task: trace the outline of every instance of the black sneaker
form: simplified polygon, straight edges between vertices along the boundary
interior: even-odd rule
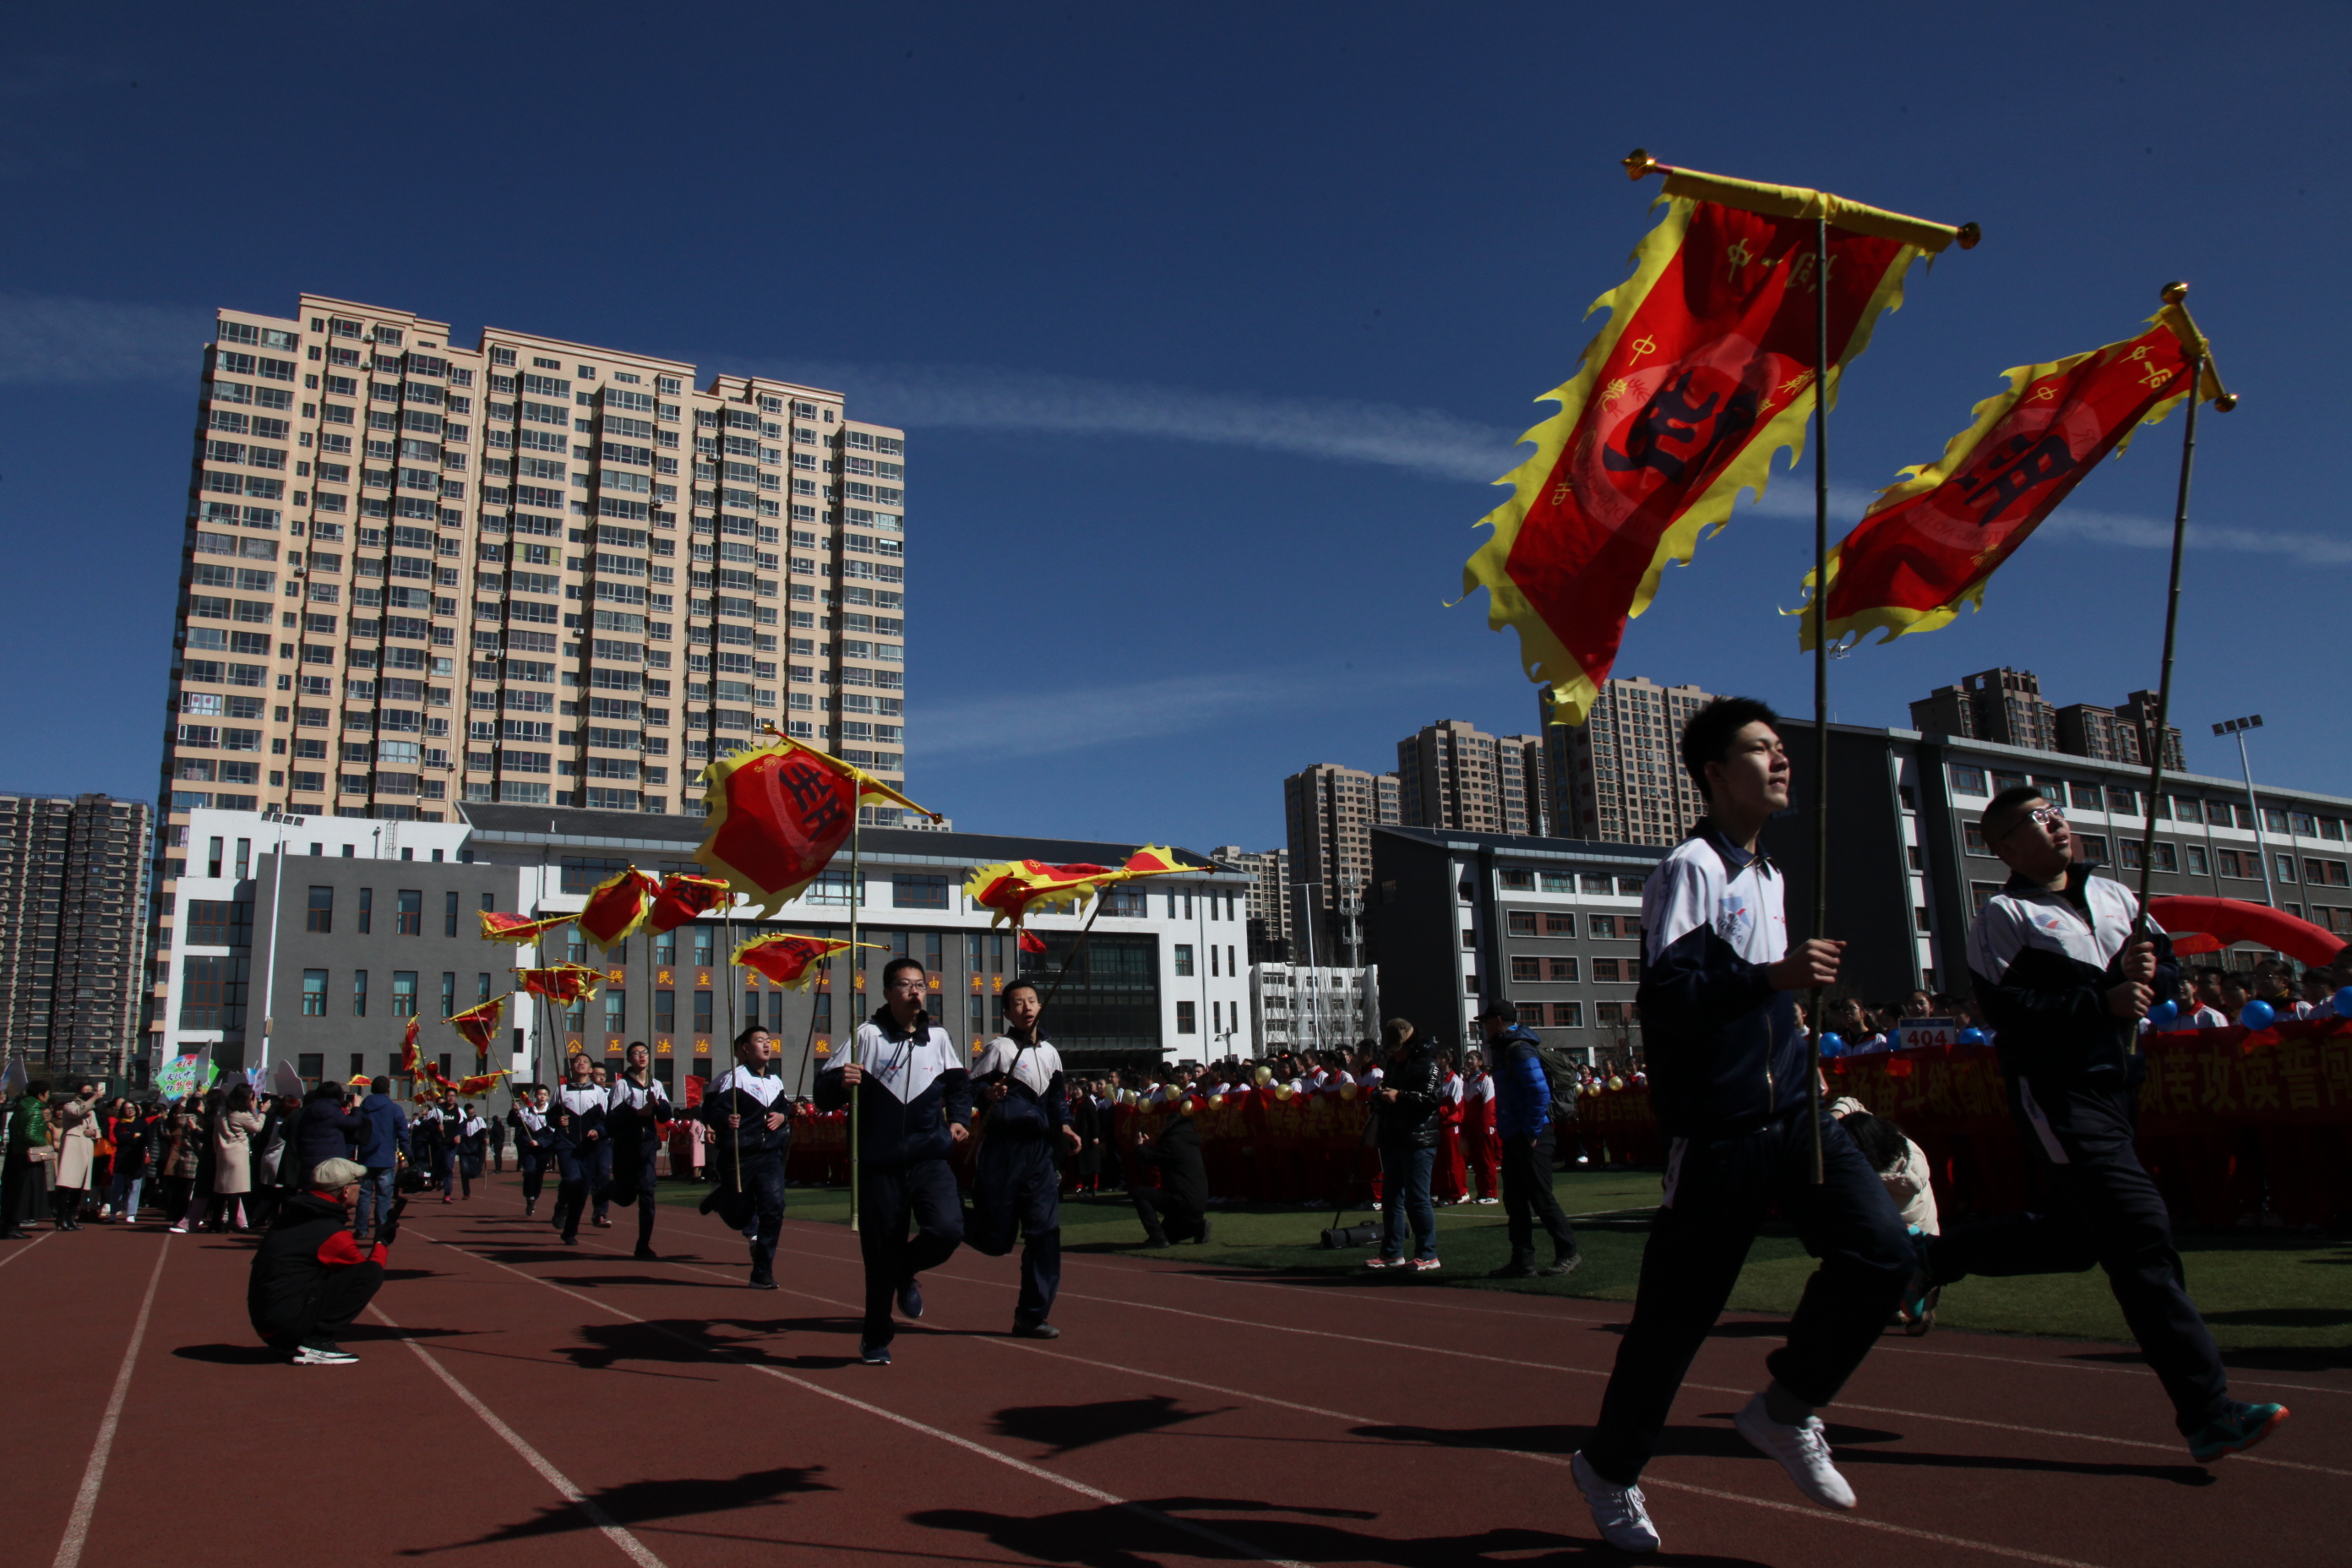
[[[659,1261],[658,1254],[650,1246],[641,1244],[635,1249],[633,1255],[634,1260],[646,1261]]]
[[[753,1274],[749,1280],[750,1288],[765,1290],[773,1290],[780,1289],[771,1274]]]
[[[1539,1277],[1563,1277],[1573,1272],[1583,1262],[1580,1250],[1570,1252],[1555,1259],[1552,1265],[1535,1271]]]
[[[1045,1340],[1054,1340],[1060,1338],[1061,1331],[1047,1321],[1039,1321],[1032,1323],[1016,1321],[1011,1331],[1013,1337]]]
[[[891,1364],[891,1352],[887,1344],[879,1344],[861,1340],[859,1350],[859,1361],[866,1365],[885,1366]]]
[[[1487,1277],[1491,1279],[1524,1279],[1536,1277],[1537,1271],[1532,1262],[1508,1263],[1491,1270]]]
[[[920,1320],[924,1310],[923,1299],[916,1280],[910,1279],[898,1289],[896,1299],[899,1313],[910,1320]]]

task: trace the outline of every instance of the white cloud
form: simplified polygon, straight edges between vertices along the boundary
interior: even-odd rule
[[[196,352],[210,336],[210,313],[188,308],[111,303],[68,298],[0,294],[0,384],[40,384],[193,379],[197,370]]]
[[[1034,373],[993,371],[978,366],[790,365],[789,378],[847,391],[864,415],[908,426],[1024,431],[1049,434],[1141,436],[1386,466],[1441,479],[1489,483],[1514,466],[1513,432],[1477,424],[1442,411],[1346,400],[1288,398],[1204,392]]]

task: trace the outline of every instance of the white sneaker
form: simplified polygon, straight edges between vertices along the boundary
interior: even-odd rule
[[[1580,1451],[1572,1456],[1571,1473],[1591,1510],[1595,1525],[1605,1542],[1622,1552],[1645,1553],[1659,1551],[1662,1542],[1646,1511],[1644,1496],[1639,1486],[1620,1487],[1600,1476],[1589,1465]]]
[[[1735,1428],[1757,1449],[1782,1464],[1805,1497],[1818,1504],[1839,1510],[1856,1507],[1855,1493],[1832,1462],[1832,1451],[1823,1435],[1822,1422],[1813,1415],[1793,1426],[1775,1422],[1767,1413],[1764,1394],[1759,1393],[1734,1418]]]
[[[332,1346],[303,1346],[290,1358],[294,1365],[339,1365],[354,1363],[358,1357]]]
[[[1495,1197],[1489,1196],[1480,1198],[1475,1201],[1481,1205],[1489,1205],[1496,1204],[1499,1200]]]

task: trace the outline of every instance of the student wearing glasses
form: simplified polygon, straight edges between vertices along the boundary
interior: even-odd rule
[[[1981,818],[1986,840],[2014,875],[1978,916],[1968,944],[1976,994],[1992,1027],[2013,1110],[2045,1195],[2043,1210],[1990,1218],[1927,1240],[1906,1308],[1915,1308],[1936,1289],[1970,1274],[2003,1277],[2103,1268],[2135,1337],[2176,1408],[2177,1424],[2197,1462],[2207,1463],[2254,1446],[2287,1417],[2284,1405],[2234,1401],[2210,1333],[2188,1296],[2163,1198],[2134,1152],[2138,1091],[2147,1073],[2137,1028],[2157,995],[2174,995],[2179,983],[2168,936],[2151,926],[2141,930],[2136,896],[2079,858],[2064,816],[2032,786],[2015,786],[1993,797]]]

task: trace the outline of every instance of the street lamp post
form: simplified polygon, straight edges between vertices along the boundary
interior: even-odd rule
[[[2240,751],[2247,799],[2256,837],[2257,856],[2262,867],[2266,905],[2277,907],[2261,810],[2251,773],[2250,759],[2246,743],[2246,731],[2263,726],[2263,720],[2259,713],[2214,724],[2213,731],[2217,736],[2234,735]]]
[[[281,808],[272,807],[279,827],[274,859],[269,946],[266,956],[262,1004],[263,1014],[261,1047],[256,1068],[258,1083],[266,1089],[274,1024],[274,973],[279,931],[280,899],[287,829],[305,826],[305,817],[285,816]]]

